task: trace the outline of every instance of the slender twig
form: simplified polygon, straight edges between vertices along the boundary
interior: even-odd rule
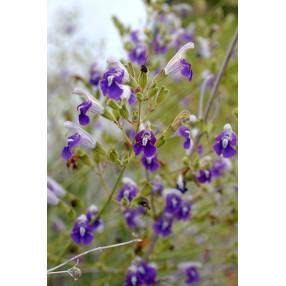
[[[99,218],[104,212],[105,210],[108,206],[112,199],[114,194],[116,191],[119,184],[124,173],[127,166],[127,164],[123,166],[117,179],[112,189],[108,198],[105,203],[101,209],[98,213],[95,219],[95,220]]]
[[[94,252],[99,252],[104,250],[107,249],[123,246],[136,242],[138,242],[143,241],[140,239],[134,239],[126,242],[115,244],[104,246],[94,248],[86,251],[73,257],[58,265],[52,268],[48,269],[48,273],[54,272],[56,270],[66,265],[71,262],[80,258],[81,257]]]
[[[208,100],[204,115],[204,121],[207,122],[210,110],[217,93],[217,90],[220,83],[222,77],[225,71],[227,65],[230,59],[234,48],[237,42],[238,38],[238,32],[237,29],[228,47],[226,54],[226,56],[217,76],[216,76],[214,85],[211,91],[211,93]]]

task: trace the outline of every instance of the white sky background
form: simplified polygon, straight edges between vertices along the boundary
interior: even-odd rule
[[[133,29],[140,28],[144,25],[146,18],[146,11],[142,0],[84,0],[80,1],[72,0],[48,0],[48,29],[49,33],[53,30],[53,26],[58,18],[56,17],[58,10],[72,10],[76,9],[80,14],[79,19],[80,29],[80,33],[83,37],[88,39],[88,42],[99,43],[104,42],[104,49],[100,51],[100,59],[97,58],[96,61],[101,63],[105,62],[108,57],[114,57],[121,58],[126,56],[118,33],[111,19],[111,15],[115,15],[125,24],[131,25]],[[95,45],[96,49],[99,45]]]

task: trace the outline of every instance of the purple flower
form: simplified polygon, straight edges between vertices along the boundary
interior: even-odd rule
[[[143,283],[140,277],[140,275],[138,271],[137,272],[137,267],[135,265],[131,265],[128,269],[127,276],[125,281],[124,286],[139,286],[143,285]]]
[[[101,73],[98,71],[97,66],[96,64],[93,64],[90,69],[90,76],[89,83],[94,86],[97,86],[101,77]]]
[[[180,71],[183,76],[185,76],[190,82],[192,79],[192,75],[193,75],[192,71],[192,67],[183,57],[185,52],[189,49],[194,48],[194,44],[192,42],[188,42],[190,43],[185,44],[175,55],[168,63],[164,69],[166,75]]]
[[[131,62],[136,63],[139,65],[142,65],[146,63],[147,59],[147,49],[146,45],[142,44],[136,44],[136,46],[130,51],[128,55]]]
[[[146,170],[151,171],[149,172],[154,172],[156,170],[160,167],[160,164],[156,155],[155,156],[149,157],[143,156],[141,160],[142,163]]]
[[[144,208],[143,206],[139,206],[138,208],[125,209],[124,211],[124,215],[127,225],[131,228],[141,227],[144,226],[144,222],[138,217],[144,213]]]
[[[186,186],[186,182],[183,175],[181,173],[177,178],[176,184],[176,188],[183,193],[187,192],[188,190]]]
[[[59,197],[63,197],[64,196],[66,192],[61,185],[56,182],[56,181],[49,177],[47,177],[47,203],[51,205],[57,205],[59,201]]]
[[[224,131],[217,136],[215,140],[216,140],[216,142],[213,146],[214,151],[218,154],[216,155],[222,156],[226,158],[230,158],[236,154],[236,150],[233,148],[236,146],[237,138],[235,133],[233,132],[230,124],[226,124],[224,127]]]
[[[155,222],[153,225],[153,229],[155,233],[164,237],[168,236],[171,234],[172,228],[173,219],[172,217],[165,214],[162,214]]]
[[[202,266],[201,265],[200,263],[196,262],[186,262],[179,264],[178,269],[179,267],[180,272],[183,273],[186,278],[185,279],[185,283],[188,285],[192,285],[192,284],[200,281],[200,275],[199,277],[198,267]]]
[[[128,104],[131,105],[135,105],[137,101],[136,97],[134,93],[135,92],[131,92],[131,93],[128,99]]]
[[[209,183],[211,181],[212,175],[211,171],[209,170],[199,170],[199,173],[196,178],[197,178],[198,182],[203,183]]]
[[[89,115],[88,117],[87,112],[92,112],[96,114],[102,114],[104,110],[103,106],[87,91],[81,88],[77,88],[73,90],[73,94],[76,94],[80,96],[84,96],[87,100],[78,105],[77,109],[79,112],[79,122],[81,125],[85,125],[89,124],[90,120]]]
[[[152,48],[156,55],[157,54],[163,54],[167,52],[168,50],[168,45],[165,43],[164,42],[162,38],[159,34],[157,34],[154,39],[152,43]]]
[[[122,180],[123,186],[119,191],[117,198],[118,201],[122,201],[123,198],[127,198],[128,202],[131,202],[136,196],[138,192],[138,188],[136,183],[130,178],[126,177],[125,176]]]
[[[149,286],[154,285],[155,285],[156,281],[157,273],[156,267],[152,264],[148,263],[140,258],[139,257],[135,259],[134,265],[136,265],[137,269],[138,274],[139,272],[139,277],[143,283],[144,283]]]
[[[87,218],[86,215],[82,215],[78,217],[72,229],[71,233],[71,237],[74,241],[74,242],[78,244],[82,243],[86,245],[89,245],[92,241],[94,237],[92,231],[92,227],[90,226]]]
[[[189,149],[191,147],[190,130],[190,129],[184,126],[183,126],[179,127],[179,128],[178,132],[180,136],[184,137],[185,140],[183,145],[184,149]]]
[[[190,266],[186,268],[185,272],[186,276],[186,280],[185,281],[188,285],[192,285],[194,283],[199,282],[200,278],[199,273],[197,269],[198,268],[194,266]]]
[[[112,99],[118,101],[119,101],[123,98],[129,98],[131,91],[129,87],[123,84],[124,82],[128,80],[129,76],[126,70],[122,64],[118,62],[111,62],[110,68],[104,73],[102,78],[99,83],[102,92],[104,96],[108,96]]]
[[[231,168],[231,161],[229,159],[225,158],[221,158],[221,159],[215,161],[211,170],[212,176],[215,177],[219,177],[223,175],[225,171],[229,171]]]
[[[65,127],[76,131],[77,132],[67,138],[67,145],[63,148],[62,153],[62,158],[65,160],[69,160],[73,155],[73,149],[78,146],[82,146],[89,149],[93,149],[96,145],[96,142],[92,136],[76,124],[72,122],[68,121],[67,120],[64,124]]]
[[[104,226],[102,219],[98,218],[99,219],[94,220],[96,217],[98,213],[98,209],[97,206],[93,205],[91,205],[88,209],[86,215],[86,216],[91,227],[93,231],[102,231]]]
[[[148,263],[141,258],[140,257],[136,257],[132,263],[132,264],[128,269],[127,275],[124,286],[136,286],[143,285],[152,286],[156,284],[157,271],[155,265],[151,263]]]
[[[166,189],[163,191],[163,195],[165,199],[165,206],[164,211],[167,213],[174,214],[180,210],[182,200],[181,197],[181,192],[176,189]]]
[[[180,206],[180,209],[177,211],[175,215],[176,219],[181,220],[188,220],[190,218],[191,214],[191,206],[190,202],[184,200],[184,202],[183,200]]]
[[[152,157],[156,152],[156,146],[155,148],[156,139],[152,131],[151,131],[144,129],[138,133],[135,137],[135,139],[136,143],[133,145],[133,149],[136,156],[142,152],[143,151],[144,152],[144,156],[148,157]]]
[[[140,40],[139,35],[140,31],[139,30],[136,30],[132,31],[130,35],[131,39],[132,42],[136,44],[141,42],[141,38]]]

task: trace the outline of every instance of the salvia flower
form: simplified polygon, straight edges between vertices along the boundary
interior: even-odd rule
[[[231,170],[231,163],[230,159],[226,158],[222,158],[218,160],[217,160],[214,162],[211,170],[213,178],[214,177],[219,177],[224,175],[225,171],[227,171]]]
[[[172,231],[172,228],[173,220],[172,216],[166,214],[162,214],[155,222],[153,225],[153,229],[156,234],[161,236],[166,237],[170,235]]]
[[[155,155],[151,157],[143,156],[141,160],[141,161],[146,170],[152,172],[156,171],[159,167],[160,169],[160,164],[158,160],[157,155]]]
[[[123,186],[119,191],[117,198],[118,201],[122,201],[123,198],[125,198],[130,202],[135,198],[138,193],[138,189],[137,185],[131,178],[125,177],[122,180]]]
[[[104,110],[103,106],[91,95],[88,91],[81,88],[76,88],[73,90],[73,94],[76,94],[80,96],[83,96],[87,99],[79,105],[78,105],[77,109],[79,112],[79,123],[84,126],[85,125],[89,124],[90,120],[89,116],[87,114],[88,112],[92,112],[96,114],[102,114]]]
[[[183,193],[187,192],[188,190],[186,186],[186,180],[185,180],[183,175],[182,174],[179,174],[178,178],[177,176],[176,187],[176,188]]]
[[[142,206],[137,207],[139,208],[128,208],[124,210],[124,217],[128,226],[131,228],[142,227],[144,226],[144,221],[140,219],[140,217],[144,212],[144,207]]]
[[[226,158],[230,158],[236,154],[236,150],[233,148],[236,146],[237,140],[236,134],[233,132],[230,124],[226,124],[222,133],[221,133],[215,138],[216,142],[213,146],[214,151],[218,154],[216,155],[222,156]]]
[[[167,213],[174,214],[179,211],[179,210],[181,206],[182,200],[181,196],[181,192],[176,189],[165,189],[163,192],[163,196],[165,199],[165,206],[164,211]]]
[[[156,55],[157,54],[163,54],[167,52],[169,47],[168,48],[168,43],[166,43],[166,40],[165,42],[163,38],[162,38],[160,34],[157,34],[154,39],[152,43],[152,48]]]
[[[80,215],[76,220],[71,232],[71,237],[75,243],[79,244],[82,243],[86,245],[89,245],[92,241],[94,237],[93,235],[92,228],[89,223],[88,219],[86,215]]]
[[[189,149],[191,146],[190,129],[185,126],[180,126],[178,130],[179,135],[183,137],[185,140],[183,145],[184,149]]]
[[[102,92],[104,96],[108,96],[112,99],[118,101],[119,101],[124,98],[129,98],[131,91],[129,87],[123,84],[128,80],[129,76],[128,73],[123,65],[119,62],[115,61],[111,61],[108,70],[104,73],[102,78],[99,83]]]
[[[98,86],[100,78],[101,78],[101,74],[99,70],[98,69],[96,64],[93,64],[90,69],[90,76],[89,83],[94,86]]]
[[[166,75],[180,71],[182,75],[188,79],[190,82],[192,79],[192,75],[193,75],[192,71],[192,67],[191,64],[186,61],[186,59],[184,59],[184,54],[186,51],[186,50],[194,48],[194,43],[192,42],[188,42],[190,43],[185,44],[175,55],[168,63],[164,69]]]
[[[197,177],[196,177],[198,182],[201,183],[207,183],[211,182],[212,176],[211,170],[210,170],[203,169],[199,170]]]
[[[130,51],[128,55],[131,62],[136,63],[139,65],[142,65],[146,63],[147,59],[147,48],[145,44],[139,43],[137,44],[136,44],[134,48]]]
[[[201,264],[197,262],[183,262],[185,263],[180,263],[178,266],[179,270],[183,273],[185,277],[185,281],[187,285],[192,285],[200,281],[200,277],[198,269],[200,266],[201,268]]]
[[[143,283],[140,277],[140,275],[138,271],[137,272],[137,267],[134,265],[132,265],[128,268],[126,280],[125,281],[124,286],[139,286],[143,285]]]
[[[191,214],[191,203],[189,201],[185,200],[183,200],[180,206],[180,208],[176,213],[175,215],[176,219],[181,220],[188,220],[190,218]]]
[[[67,120],[64,124],[65,127],[74,131],[75,131],[75,133],[67,138],[67,145],[63,148],[62,153],[62,157],[64,160],[68,160],[72,158],[73,154],[73,149],[78,146],[80,146],[84,147],[88,149],[92,149],[96,146],[96,142],[94,138],[88,133],[81,128],[81,127],[74,123]]]
[[[66,191],[64,190],[62,186],[53,179],[49,177],[47,177],[47,203],[51,205],[57,205],[59,202],[59,197],[63,197],[65,195]]]
[[[156,140],[155,136],[152,131],[144,129],[143,128],[135,137],[135,141],[137,142],[133,145],[133,149],[136,156],[140,154],[143,150],[144,154],[144,156],[149,157],[150,157],[154,156],[156,152],[156,148],[155,146]]]
[[[133,263],[137,268],[137,272],[139,273],[139,277],[143,283],[144,284],[150,286],[155,285],[156,281],[157,274],[157,270],[155,265],[151,263],[148,263],[139,257],[136,257]]]
[[[102,219],[99,218],[95,219],[98,213],[98,209],[96,205],[94,205],[94,204],[90,206],[87,211],[86,216],[91,227],[93,231],[102,231],[104,226]]]
[[[192,284],[200,281],[200,278],[199,273],[197,267],[193,266],[189,266],[185,271],[186,275],[186,279],[185,281],[188,285],[192,285]]]

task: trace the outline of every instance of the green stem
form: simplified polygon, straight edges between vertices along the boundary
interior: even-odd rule
[[[110,203],[116,191],[118,186],[125,171],[127,166],[127,164],[123,166],[117,179],[114,185],[108,198],[105,203],[101,209],[98,213],[95,219],[95,220],[99,218],[104,212]]]
[[[210,110],[216,96],[218,87],[221,81],[221,79],[224,73],[232,54],[233,50],[236,45],[238,38],[238,32],[237,29],[228,47],[225,58],[222,65],[221,66],[218,74],[216,77],[215,82],[208,100],[204,115],[204,121],[207,122],[209,116]]]

